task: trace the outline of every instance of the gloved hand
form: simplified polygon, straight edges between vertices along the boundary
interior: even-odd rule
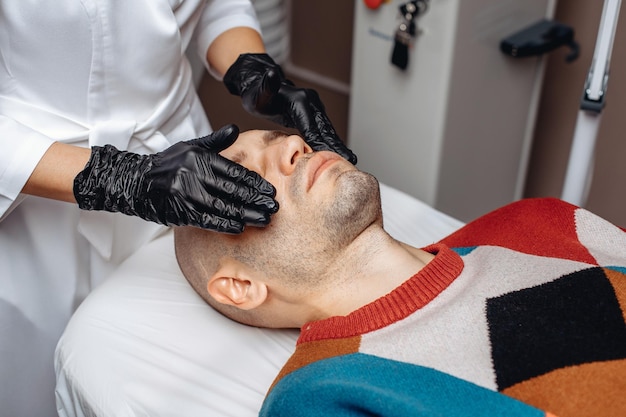
[[[230,93],[241,97],[245,109],[251,114],[268,119],[285,127],[298,129],[307,143],[315,150],[328,150],[336,152],[355,165],[358,159],[355,154],[345,146],[339,138],[326,114],[325,109],[316,91],[309,89],[297,88],[285,76],[280,66],[273,61],[271,57],[266,54],[242,54],[228,70],[224,76],[223,81]]]
[[[83,171],[76,176],[74,182],[74,194],[80,208],[86,210],[103,210],[137,216],[143,219],[167,225],[190,225],[228,233],[241,233],[246,224],[260,226],[268,224],[271,215],[278,210],[278,203],[274,200],[275,188],[257,174],[219,155],[220,151],[231,145],[237,138],[239,131],[235,125],[229,125],[205,137],[175,144],[159,153],[144,155],[119,150],[112,146],[93,147],[90,159]]]

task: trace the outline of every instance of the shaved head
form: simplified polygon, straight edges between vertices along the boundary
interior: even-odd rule
[[[227,263],[234,262],[247,268],[248,273],[263,280],[271,288],[279,287],[294,297],[332,285],[334,277],[328,273],[329,266],[339,261],[345,250],[364,230],[374,223],[383,224],[378,181],[369,174],[357,170],[353,165],[331,152],[313,152],[300,137],[260,131],[244,132],[223,155],[259,173],[276,187],[280,208],[266,228],[247,227],[241,235],[227,235],[191,227],[175,227],[176,255],[182,272],[196,291],[212,306],[226,316],[246,324],[263,327],[285,327],[278,317],[265,313],[263,307],[248,312],[232,305],[224,305],[212,297],[206,289],[212,276]],[[268,300],[273,303],[278,296],[276,292],[269,291]]]

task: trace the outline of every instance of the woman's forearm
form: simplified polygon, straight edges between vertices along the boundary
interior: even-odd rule
[[[266,53],[263,41],[260,35],[256,30],[246,27],[238,27],[226,31],[216,38],[207,51],[207,60],[213,69],[214,69],[223,76],[228,69],[242,53]]]
[[[58,142],[52,144],[38,164],[25,185],[22,191],[23,193],[68,202],[76,202],[73,192],[73,183],[74,179],[79,172],[83,170],[89,159],[91,153],[90,149],[75,146]]]

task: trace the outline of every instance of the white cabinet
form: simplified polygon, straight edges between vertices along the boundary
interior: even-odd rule
[[[355,11],[349,127],[349,144],[359,158],[358,167],[374,174],[383,182],[416,197],[442,211],[466,221],[521,197],[523,188],[543,73],[542,59],[536,57],[517,59],[504,55],[498,47],[502,39],[543,18],[552,18],[555,0],[430,0],[430,8],[416,21],[420,31],[410,52],[408,68],[403,71],[390,64],[394,33],[399,21],[398,7],[405,1],[391,0],[376,10],[368,9],[362,0],[356,0]]]

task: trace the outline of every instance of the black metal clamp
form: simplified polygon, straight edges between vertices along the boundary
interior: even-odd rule
[[[578,58],[579,54],[579,47],[574,38],[574,30],[570,27],[558,22],[544,19],[531,25],[502,40],[500,44],[500,48],[502,52],[510,56],[518,58],[541,55],[562,46],[570,46],[571,52],[566,56],[566,61],[570,62]]]
[[[416,18],[424,13],[428,10],[429,0],[414,0],[403,4],[399,7],[400,17],[400,22],[394,36],[394,46],[391,59],[392,64],[403,70],[407,69],[409,58],[409,49],[412,45],[414,39],[418,33]]]

